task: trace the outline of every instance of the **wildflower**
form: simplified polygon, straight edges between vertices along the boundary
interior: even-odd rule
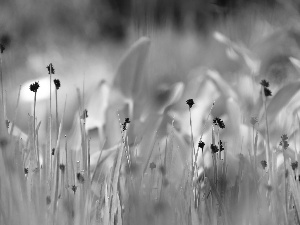
[[[72,185],[72,187],[71,188],[75,195],[76,189],[77,191],[77,186],[76,185]]]
[[[268,88],[269,86],[269,82],[265,80],[262,80],[260,83],[262,86]]]
[[[54,155],[55,153],[55,148],[52,148],[51,154]]]
[[[126,126],[129,122],[130,124],[130,122],[129,118],[125,118],[125,122],[123,124],[122,122],[123,130],[124,131],[128,128]]]
[[[268,87],[269,87],[269,82],[265,81],[267,80],[262,80],[260,84],[261,84],[264,89],[264,93],[266,97],[271,96],[272,96],[272,93]]]
[[[191,107],[195,104],[193,100],[193,99],[188,99],[186,102],[190,109],[191,108],[193,108]]]
[[[263,160],[262,159],[261,164],[264,170],[267,166],[267,164],[266,160]]]
[[[153,162],[151,162],[149,168],[150,166],[151,171],[152,170],[156,168],[156,164]]]
[[[264,88],[264,93],[266,97],[271,96],[272,96],[272,92],[267,88]]]
[[[217,146],[213,144],[211,144],[211,147],[212,153],[217,153],[219,150]]]
[[[48,74],[55,74],[55,70],[52,63],[51,63],[46,67],[48,70]]]
[[[220,152],[225,150],[224,145],[223,147],[223,142],[220,140],[219,142]]]
[[[258,121],[257,117],[251,117],[250,122],[253,126],[255,125]]]
[[[202,141],[199,141],[198,146],[198,147],[203,149],[205,145],[206,144]]]
[[[27,175],[29,171],[29,169],[28,168],[24,168],[24,172],[26,176]]]
[[[0,51],[2,55],[5,49],[4,45],[2,44],[0,44]]]
[[[296,161],[292,163],[291,162],[291,166],[293,170],[297,169],[298,167],[298,162]]]
[[[60,164],[59,167],[62,172],[63,174],[65,170],[65,165],[64,164]]]
[[[34,82],[36,83],[31,84],[29,89],[31,90],[31,91],[36,93],[38,89],[40,86],[38,82]]]
[[[77,178],[78,182],[82,184],[83,182],[84,184],[84,177],[81,173],[77,173]]]
[[[281,137],[280,146],[282,146],[285,151],[289,146],[288,142],[287,139],[288,141],[288,136],[285,134],[284,133]]]
[[[54,81],[53,81],[57,90],[60,88],[61,84],[60,85],[60,80],[58,79],[54,79]]]
[[[224,123],[220,118],[216,117],[213,121],[213,123],[217,126],[218,126],[222,129],[226,128],[225,127],[225,124]]]

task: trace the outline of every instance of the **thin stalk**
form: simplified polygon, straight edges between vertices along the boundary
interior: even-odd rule
[[[59,131],[59,126],[58,111],[58,102],[57,89],[55,89],[55,96],[56,100],[55,98],[56,102],[56,139],[58,139]]]
[[[286,164],[286,158],[285,154],[283,154],[284,160],[284,181],[285,197],[284,195],[285,199],[285,207],[286,215],[288,215],[288,195],[287,180],[286,173],[287,169]],[[284,151],[284,148],[282,148],[282,151]]]
[[[52,167],[53,162],[51,161],[53,161],[52,152],[52,107],[51,100],[52,102],[51,94],[51,90],[52,84],[51,86],[52,81],[51,83],[52,79],[52,75],[50,71],[50,116],[49,127],[50,131],[49,134],[50,132],[49,136],[50,135],[49,139],[50,139],[49,143],[51,164],[51,168],[50,172],[51,176],[50,177],[52,178],[53,171],[52,171],[53,169],[53,165]]]
[[[269,174],[269,181],[271,185],[272,177],[272,167],[271,163],[272,165],[270,158],[270,140],[269,133],[268,120],[266,106],[266,98],[264,101],[265,116],[266,124],[266,129],[267,143],[266,154],[266,158]]]
[[[3,79],[2,64],[2,54],[0,54],[0,73],[1,87],[1,99],[2,103],[1,101],[3,108],[1,109],[4,109],[4,92]]]
[[[195,154],[196,154],[194,146],[193,132],[192,125],[191,110],[191,109],[189,106],[190,120],[191,135],[192,149],[191,159],[192,171],[192,179],[193,181],[194,174],[194,170],[193,159]]]
[[[36,135],[35,126],[36,128],[35,124],[36,110],[36,91],[34,94],[34,108],[33,123],[33,128],[34,142],[34,148],[36,156],[38,157],[37,153],[36,142]]]
[[[14,127],[17,119],[18,107],[19,106],[20,94],[22,85],[20,85],[18,94],[17,103],[16,105],[14,118],[12,122],[12,126],[10,132],[10,137],[13,133]]]

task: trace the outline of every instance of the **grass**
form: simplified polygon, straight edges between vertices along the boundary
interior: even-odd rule
[[[92,155],[91,137],[85,126],[88,119],[89,109],[85,109],[84,93],[78,92],[79,129],[81,144],[79,153],[68,148],[68,138],[62,134],[67,100],[61,114],[57,106],[60,85],[55,81],[56,123],[53,129],[51,111],[50,118],[48,140],[39,140],[37,120],[35,113],[36,97],[39,93],[37,81],[31,88],[34,93],[34,114],[28,118],[29,131],[27,141],[23,140],[9,132],[5,123],[4,101],[1,105],[0,126],[0,224],[31,224],[88,224],[214,224],[222,225],[249,224],[299,224],[300,196],[300,188],[298,167],[295,163],[299,156],[293,142],[298,143],[297,137],[290,141],[288,137],[293,133],[299,131],[299,127],[282,134],[282,141],[271,132],[280,128],[280,123],[269,127],[270,118],[276,118],[281,111],[285,109],[296,94],[299,81],[283,87],[284,92],[280,90],[267,98],[262,91],[259,96],[263,103],[258,118],[248,117],[246,122],[242,121],[232,109],[238,109],[243,113],[243,99],[236,88],[228,84],[216,71],[208,70],[204,82],[212,82],[217,93],[226,97],[226,105],[230,106],[221,119],[212,116],[212,110],[216,104],[213,98],[199,132],[192,126],[193,118],[197,113],[201,104],[197,97],[188,100],[185,108],[176,111],[179,115],[188,114],[189,120],[171,117],[172,107],[187,100],[181,98],[180,82],[163,91],[158,98],[150,99],[156,107],[147,115],[143,114],[144,105],[139,106],[140,102],[148,102],[147,96],[143,96],[139,87],[134,87],[134,91],[121,88],[132,87],[123,77],[122,83],[115,81],[120,86],[111,86],[111,91],[123,93],[134,103],[128,107],[128,99],[124,99],[124,104],[114,121],[106,120],[106,127],[116,121],[120,127],[114,130],[116,137],[120,137],[116,145],[111,150],[100,148]],[[149,40],[143,37],[128,52],[118,68],[124,68],[116,74],[129,77],[134,84],[136,76],[140,76],[149,48]],[[183,126],[189,126],[189,138],[185,141],[183,131],[176,127],[176,122]],[[54,149],[52,150],[52,133],[56,134]],[[250,139],[242,133],[242,126],[248,131]],[[283,164],[276,163],[283,155]],[[49,71],[51,84],[53,72]],[[14,128],[16,118],[10,124]],[[199,141],[197,150],[193,146]],[[266,167],[261,165],[266,160]],[[112,152],[109,156],[105,152]],[[229,40],[227,44],[233,45]],[[16,114],[18,110],[17,101]]]

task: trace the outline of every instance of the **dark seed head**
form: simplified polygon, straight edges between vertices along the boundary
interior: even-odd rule
[[[298,162],[296,161],[292,163],[291,162],[291,166],[293,170],[297,169],[298,167]]]
[[[267,166],[267,164],[266,160],[263,160],[262,159],[261,164],[264,170]]]
[[[57,90],[60,88],[61,84],[59,79],[54,79],[54,81],[53,81]]]
[[[83,182],[84,184],[84,178],[83,174],[79,173],[78,172],[76,176],[78,181],[78,182],[82,184]]]
[[[190,108],[195,104],[193,100],[194,99],[188,99],[186,102],[186,103],[189,107]]]
[[[29,89],[33,92],[37,92],[37,91],[40,86],[38,82],[34,82],[36,83],[31,84]]]
[[[51,63],[47,66],[46,67],[48,71],[48,74],[55,74],[55,70],[52,63]]]

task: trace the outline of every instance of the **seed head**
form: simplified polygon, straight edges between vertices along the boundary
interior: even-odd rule
[[[77,186],[76,185],[72,185],[72,187],[71,188],[75,195],[76,189],[77,191]]]
[[[272,96],[272,92],[267,88],[264,88],[264,93],[266,97],[271,96]]]
[[[52,63],[51,63],[47,66],[46,67],[48,71],[48,74],[55,74],[55,70]]]
[[[222,129],[226,128],[225,127],[225,124],[224,123],[220,118],[216,117],[213,121],[213,123],[217,126],[218,126]]]
[[[285,151],[289,146],[288,142],[288,138],[287,134],[283,134],[281,137],[280,146],[282,146]]]
[[[188,99],[186,102],[186,104],[190,107],[188,108],[193,108],[191,107],[195,104],[193,100],[194,99]]]
[[[202,141],[199,141],[198,146],[198,147],[203,149],[205,145],[206,144]]]
[[[36,83],[31,84],[29,88],[32,92],[37,92],[37,91],[40,86],[38,82],[34,82]]]
[[[64,164],[60,164],[59,167],[63,174],[65,171],[65,165]]]
[[[211,147],[212,153],[217,153],[219,151],[218,146],[217,146],[213,144],[211,144]]]
[[[263,160],[262,159],[261,164],[264,170],[267,166],[267,164],[266,160]]]
[[[77,173],[76,177],[77,177],[78,182],[82,184],[83,182],[84,184],[84,177],[81,173]]]
[[[225,150],[224,145],[223,147],[223,142],[220,140],[219,142],[220,152]]]
[[[261,80],[260,84],[264,87],[268,88],[269,86],[269,82],[265,80]]]
[[[291,165],[292,169],[294,170],[298,168],[298,162],[296,161],[294,162],[292,162]]]
[[[61,84],[59,79],[54,79],[54,81],[53,81],[57,90],[60,88]]]
[[[156,164],[153,162],[151,162],[149,168],[150,166],[151,171],[152,170],[156,168]]]

